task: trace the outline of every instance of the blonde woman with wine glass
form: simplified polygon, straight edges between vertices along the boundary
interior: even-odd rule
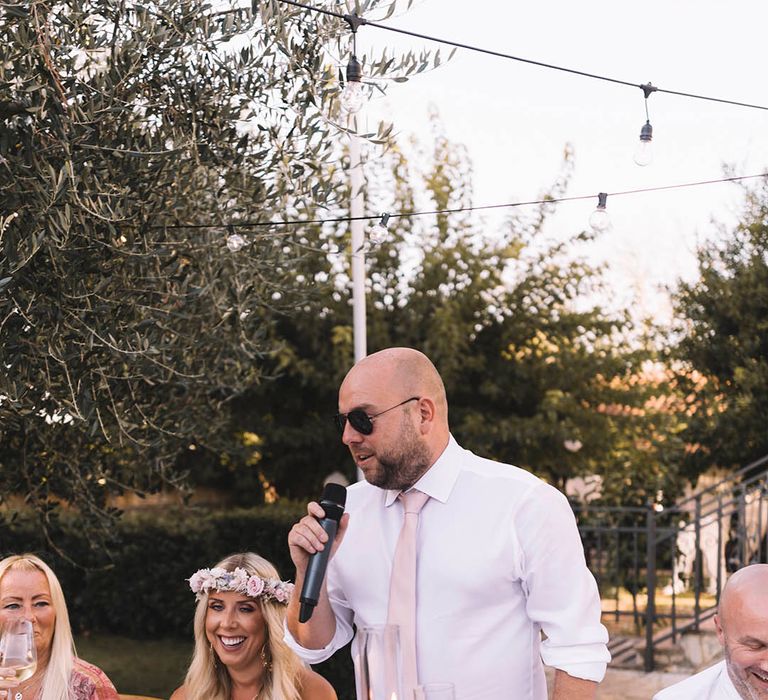
[[[107,677],[100,669],[78,658],[76,654],[64,595],[57,577],[47,564],[34,554],[12,555],[0,561],[0,627],[4,628],[21,619],[25,619],[32,623],[37,660],[34,673],[26,679],[16,679],[17,671],[12,668],[0,668],[0,697],[9,700],[118,700],[117,692]]]

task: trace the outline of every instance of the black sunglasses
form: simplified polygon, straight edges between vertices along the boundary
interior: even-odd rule
[[[407,403],[413,401],[418,401],[422,397],[411,397],[389,408],[374,415],[368,415],[361,409],[355,409],[345,414],[337,413],[334,418],[341,433],[343,433],[347,420],[354,430],[363,435],[370,435],[373,431],[373,420],[379,416]]]

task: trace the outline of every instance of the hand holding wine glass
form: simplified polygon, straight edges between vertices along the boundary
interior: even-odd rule
[[[34,631],[32,623],[28,620],[21,618],[7,622],[0,639],[0,667],[14,673],[17,681],[22,682],[32,677],[37,669],[37,655],[34,637]]]

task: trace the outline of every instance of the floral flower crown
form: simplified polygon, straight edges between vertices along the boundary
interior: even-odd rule
[[[231,572],[219,567],[199,569],[188,579],[191,590],[196,594],[196,600],[201,600],[203,596],[211,591],[235,591],[253,598],[263,597],[269,600],[274,600],[282,604],[288,604],[295,584],[275,579],[264,579],[256,575],[250,575],[245,569],[238,567]]]

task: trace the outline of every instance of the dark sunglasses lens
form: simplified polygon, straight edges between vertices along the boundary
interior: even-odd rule
[[[347,419],[354,429],[358,432],[364,435],[370,435],[373,430],[373,424],[365,412],[361,410],[353,410],[347,414]]]

